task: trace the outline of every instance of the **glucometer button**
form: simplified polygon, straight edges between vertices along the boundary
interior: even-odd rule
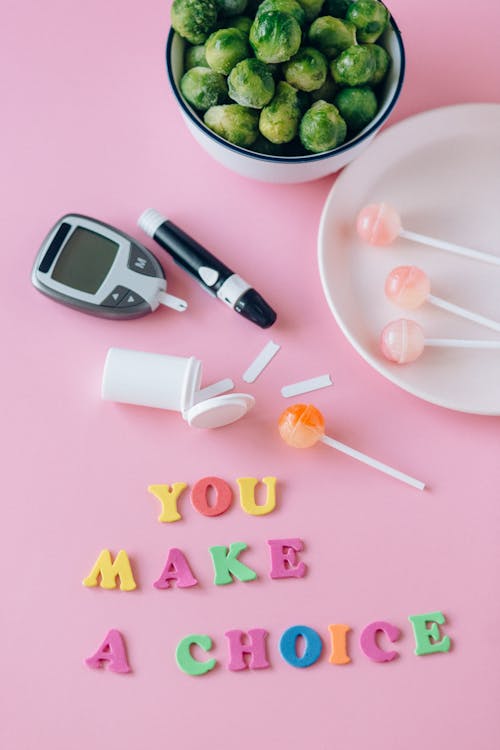
[[[108,297],[105,298],[101,304],[102,306],[109,307],[114,307],[118,306],[125,296],[129,293],[129,289],[123,286],[117,285]]]
[[[157,273],[153,263],[140,249],[132,245],[129,255],[128,262],[127,264],[129,269],[140,274],[148,276],[156,277]]]
[[[123,308],[124,307],[131,307],[139,305],[139,304],[144,303],[144,299],[140,296],[134,292],[127,291],[127,293],[119,303],[118,306]]]

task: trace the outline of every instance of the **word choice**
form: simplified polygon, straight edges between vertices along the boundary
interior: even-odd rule
[[[230,630],[225,633],[228,649],[227,669],[234,672],[270,668],[266,640],[269,632],[261,628],[254,628],[245,632],[241,630]],[[323,640],[317,631],[305,625],[295,625],[284,631],[279,642],[280,655],[285,662],[294,668],[308,668],[317,663],[323,652]],[[450,651],[451,639],[441,633],[440,628],[446,621],[442,612],[436,612],[409,616],[415,641],[415,654],[418,656]],[[192,634],[185,637],[178,643],[175,656],[179,669],[190,676],[201,676],[213,670],[218,663],[217,658],[197,658],[198,654],[193,653],[194,647],[207,656],[214,646],[211,636],[204,634]],[[383,648],[381,642],[384,638],[392,644],[399,639],[401,632],[397,626],[385,621],[373,621],[362,630],[359,641],[360,650],[371,660],[378,663],[389,663],[398,657],[398,651]],[[95,654],[84,661],[88,667],[97,668],[106,665],[111,672],[130,673],[123,637],[119,631],[111,630]],[[345,665],[351,662],[346,638],[351,628],[345,624],[330,624],[328,628],[330,639],[329,663],[335,665]]]

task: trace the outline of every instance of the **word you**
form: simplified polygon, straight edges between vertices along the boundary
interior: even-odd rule
[[[233,672],[270,668],[266,640],[269,632],[261,628],[254,628],[245,632],[237,629],[225,632],[228,648],[228,658],[225,669]],[[320,660],[323,649],[323,640],[317,631],[305,625],[295,625],[284,631],[280,637],[279,650],[282,659],[291,666],[300,669],[310,667]],[[442,612],[436,612],[409,616],[415,641],[415,652],[417,656],[450,651],[451,639],[439,631],[446,621]],[[196,647],[207,655],[213,648],[212,638],[205,634],[192,634],[183,638],[177,645],[175,656],[179,669],[190,676],[201,676],[213,670],[218,663],[217,658],[198,659],[192,651]],[[392,644],[399,639],[401,632],[397,626],[385,621],[370,622],[362,631],[359,640],[360,649],[372,662],[389,663],[399,656],[398,651],[383,649],[379,642],[384,637]],[[98,668],[106,665],[109,670],[118,673],[127,673],[131,671],[127,658],[123,637],[119,631],[111,629],[95,654],[84,661],[90,668]],[[328,628],[331,647],[329,663],[335,665],[345,665],[351,662],[347,644],[347,635],[351,629],[347,624],[330,624]]]
[[[193,508],[202,515],[208,517],[218,516],[224,513],[231,507],[233,500],[233,492],[231,486],[224,480],[218,477],[206,477],[197,481],[191,488],[190,497]],[[257,516],[267,515],[276,508],[276,477],[263,477],[262,482],[266,489],[266,497],[263,503],[258,503],[256,499],[256,488],[259,483],[257,479],[252,477],[236,478],[239,489],[240,504],[244,512],[250,515]],[[148,491],[158,499],[161,505],[161,511],[157,521],[163,523],[171,523],[181,520],[182,516],[177,505],[181,495],[188,485],[182,482],[176,482],[170,485],[166,484],[153,484],[148,487]]]

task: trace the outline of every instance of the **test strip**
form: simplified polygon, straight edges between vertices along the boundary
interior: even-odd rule
[[[295,396],[323,388],[333,385],[332,381],[329,374],[322,375],[282,387],[281,392],[282,396],[286,398]]]
[[[277,344],[270,340],[243,374],[243,380],[248,383],[253,383],[267,366],[280,349],[280,345]]]
[[[194,395],[194,402],[197,403],[220,395],[234,389],[234,383],[229,377],[197,391]]]

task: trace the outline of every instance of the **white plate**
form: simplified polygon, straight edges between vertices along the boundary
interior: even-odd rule
[[[318,243],[320,273],[326,298],[339,325],[356,350],[380,373],[405,390],[432,403],[464,412],[500,415],[500,351],[428,348],[417,362],[403,366],[390,363],[382,357],[379,348],[380,332],[388,321],[404,317],[418,320],[429,338],[500,339],[500,334],[426,304],[419,310],[408,312],[395,307],[384,296],[385,278],[392,268],[401,265],[415,265],[425,270],[431,280],[431,293],[500,322],[500,268],[399,239],[392,246],[383,248],[366,246],[355,234],[355,221],[359,210],[368,203],[385,201],[394,205],[401,215],[404,228],[500,255],[500,104],[468,104],[443,108],[419,114],[397,124],[378,136],[371,146],[338,177],[327,199],[320,223]]]

